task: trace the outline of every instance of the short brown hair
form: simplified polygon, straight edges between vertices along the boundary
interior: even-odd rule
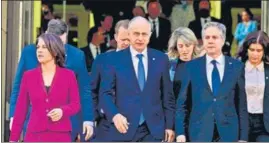
[[[64,45],[61,39],[56,34],[50,33],[45,33],[41,35],[40,35],[37,40],[42,39],[44,42],[50,53],[55,59],[56,65],[61,66],[59,67],[64,67],[65,59],[65,50]]]

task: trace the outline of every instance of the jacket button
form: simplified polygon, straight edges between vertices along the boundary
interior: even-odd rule
[[[213,101],[216,102],[216,98],[215,97]]]
[[[49,101],[47,98],[46,100],[47,104]]]

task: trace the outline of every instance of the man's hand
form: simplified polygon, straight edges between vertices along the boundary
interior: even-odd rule
[[[13,117],[11,117],[10,119],[10,123],[9,126],[11,132],[13,121]]]
[[[179,135],[178,137],[177,135],[176,142],[186,142],[186,138],[185,135]]]
[[[59,108],[54,108],[56,109],[53,109],[46,115],[51,118],[51,120],[55,122],[56,121],[58,121],[62,118],[63,114],[63,110]]]
[[[92,126],[86,122],[83,122],[83,134],[87,133],[86,134],[85,137],[85,141],[89,140],[92,136],[93,134],[93,130],[94,132],[93,126]]]
[[[124,134],[127,133],[129,122],[128,124],[127,118],[126,118],[122,115],[118,113],[118,114],[115,115],[112,120],[113,121],[115,126],[119,132]]]
[[[173,142],[175,138],[175,132],[174,131],[170,129],[166,129],[165,132],[165,142]]]

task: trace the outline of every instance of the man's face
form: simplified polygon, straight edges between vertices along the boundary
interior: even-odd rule
[[[139,7],[135,7],[132,12],[134,17],[136,16],[140,16],[145,17],[145,14],[143,10]]]
[[[161,11],[160,12],[160,7],[158,2],[151,2],[148,7],[148,11],[150,18],[154,19],[158,17],[159,16]]]
[[[115,39],[117,42],[117,48],[120,49],[124,49],[128,47],[130,43],[128,32],[128,29],[124,28],[125,27],[121,27],[118,29],[118,33],[114,35]]]
[[[206,50],[208,55],[215,57],[219,56],[222,52],[222,47],[224,44],[224,40],[221,36],[221,31],[215,27],[211,27],[207,28],[204,32],[203,41],[203,46],[205,50]]]
[[[113,17],[111,16],[106,16],[104,20],[104,21],[101,22],[101,23],[105,29],[106,31],[110,31],[112,27],[113,23]]]
[[[149,42],[151,34],[150,29],[151,28],[149,23],[143,22],[145,21],[141,22],[137,21],[138,22],[133,23],[132,27],[130,27],[129,32],[130,45],[135,49],[140,52],[144,50],[147,46]]]

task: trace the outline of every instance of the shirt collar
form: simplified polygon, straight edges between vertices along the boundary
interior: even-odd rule
[[[208,22],[211,21],[211,17],[209,17],[205,18],[201,17],[202,20],[207,20]]]
[[[155,24],[159,22],[159,18],[157,16],[157,18],[153,20],[152,18],[148,17],[150,22],[153,23],[154,20],[155,22]]]
[[[249,72],[255,69],[256,69],[261,72],[265,71],[264,70],[264,63],[262,62],[258,65],[256,67],[253,65],[248,61],[246,63],[246,71]]]
[[[140,53],[137,51],[131,46],[130,45],[130,50],[132,57],[137,57],[137,54],[142,54],[143,56],[143,57],[147,58],[147,48],[146,48],[141,52],[143,53]]]
[[[207,64],[211,64],[212,59],[213,60],[216,60],[218,64],[223,65],[224,65],[225,61],[225,58],[223,54],[222,54],[215,59],[214,59],[206,54],[206,62]]]

